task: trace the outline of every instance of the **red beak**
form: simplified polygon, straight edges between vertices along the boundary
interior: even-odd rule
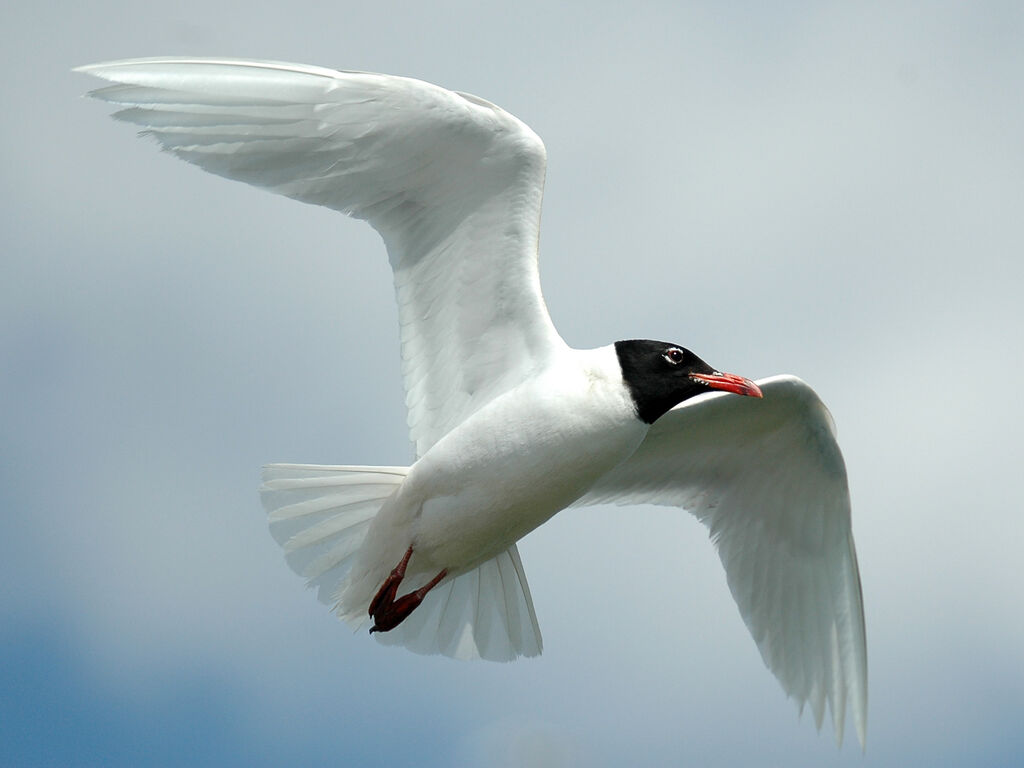
[[[712,374],[690,374],[691,379],[705,384],[714,389],[722,390],[740,395],[762,398],[763,394],[760,389],[753,381],[734,374],[716,372]]]

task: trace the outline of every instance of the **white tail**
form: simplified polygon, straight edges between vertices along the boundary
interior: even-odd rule
[[[307,586],[316,589],[320,601],[331,606],[335,604],[371,522],[381,506],[402,483],[409,470],[404,467],[329,466],[286,464],[264,466],[261,498],[268,515],[269,528],[276,541],[283,547],[287,561],[292,570],[307,580]]]
[[[407,467],[334,466],[276,464],[264,466],[261,497],[268,516],[271,533],[284,550],[288,565],[317,591],[318,599],[345,617],[337,603],[348,582],[351,569],[375,514],[406,478]],[[440,654],[461,659],[479,658],[507,662],[519,656],[535,656],[541,652],[542,641],[526,578],[516,545],[473,570],[441,583],[403,623],[389,632],[373,635],[383,644],[404,646],[418,654]],[[362,615],[351,619],[357,627],[365,623],[369,617]]]

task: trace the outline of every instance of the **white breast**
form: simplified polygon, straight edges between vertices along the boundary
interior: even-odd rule
[[[583,495],[602,475],[629,457],[643,440],[648,427],[636,417],[632,400],[622,383],[620,369],[612,346],[595,350],[575,351],[540,375],[491,402],[439,441],[413,466],[385,520],[378,516],[381,529],[398,538],[402,531],[408,538],[394,543],[395,552],[413,545],[417,571],[447,568],[452,575],[465,572],[507,549],[517,540]]]

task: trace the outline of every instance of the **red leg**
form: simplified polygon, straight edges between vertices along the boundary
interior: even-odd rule
[[[393,603],[396,597],[398,586],[404,577],[407,566],[413,551],[411,545],[402,559],[385,580],[370,604],[368,613],[372,618],[382,606]]]
[[[385,580],[370,604],[368,613],[375,621],[369,632],[385,632],[395,628],[418,607],[428,592],[440,582],[447,574],[447,569],[443,569],[427,585],[396,599],[398,586],[404,577],[407,566],[413,551],[411,546],[400,562]]]

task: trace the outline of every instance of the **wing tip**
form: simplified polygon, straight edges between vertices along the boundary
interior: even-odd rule
[[[856,702],[852,714],[854,727],[862,754],[866,754],[866,732],[867,728],[866,721],[866,703]],[[841,714],[832,708],[831,702],[828,707],[832,713],[833,729],[837,748],[842,748],[845,738],[846,712]],[[810,704],[812,710],[816,709],[810,697],[802,699],[797,695],[789,694],[789,698],[792,698],[798,709],[798,720],[801,720],[806,705]],[[815,728],[819,735],[824,724],[824,710],[820,721],[816,711],[812,711],[812,716],[815,721]]]
[[[190,60],[182,57],[144,57],[140,58],[119,59],[80,65],[72,68],[71,72],[87,74],[107,79],[112,79],[106,72],[120,68],[139,65],[163,63],[181,63]]]
[[[853,720],[859,743],[862,753],[866,753],[867,725],[867,702],[866,695],[856,702],[853,712]]]
[[[113,81],[122,82],[116,77],[115,72],[149,67],[191,65],[199,67],[205,66],[236,67],[255,69],[272,70],[318,76],[333,79],[340,74],[359,74],[374,75],[374,73],[344,72],[329,68],[283,61],[221,57],[155,56],[112,60],[81,65],[71,68],[72,72],[86,74]]]

